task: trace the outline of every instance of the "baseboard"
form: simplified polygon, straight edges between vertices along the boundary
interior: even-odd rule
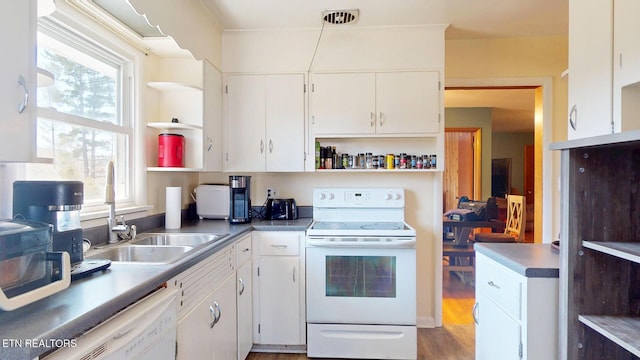
[[[274,345],[254,344],[250,352],[254,352],[261,353],[259,352],[270,353],[306,353],[306,345]]]
[[[420,328],[435,328],[435,318],[430,316],[426,316],[428,317],[417,317],[417,327]]]

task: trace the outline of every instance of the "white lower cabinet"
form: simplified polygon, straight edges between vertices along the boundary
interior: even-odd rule
[[[250,348],[246,348],[246,336],[239,339],[240,330],[251,335],[251,296],[238,295],[242,287],[238,284],[240,278],[246,284],[251,277],[250,251],[248,257],[237,257],[237,249],[244,242],[250,244],[251,236],[247,236],[219,251],[175,277],[167,283],[168,287],[179,291],[178,305],[177,343],[176,358],[185,360],[200,359],[231,360],[239,358],[239,354],[243,354],[241,359],[245,358]],[[244,261],[244,266],[236,271],[236,265],[239,260]],[[241,315],[246,315],[248,305],[249,319],[244,319]],[[248,321],[249,330],[245,329]],[[245,275],[246,270],[250,276]],[[244,347],[241,353],[242,343]]]
[[[284,350],[288,346],[302,346],[306,344],[305,307],[304,232],[253,231],[254,265],[254,303],[258,305],[254,309],[254,320],[253,327],[255,344],[279,346]]]
[[[237,355],[236,318],[235,276],[230,276],[212,293],[204,299],[186,316],[178,321],[177,335],[177,359],[218,359],[222,360],[235,359]]]
[[[526,277],[488,257],[476,251],[476,302],[473,313],[476,324],[476,360],[542,359],[551,360],[558,358],[558,277]]]
[[[251,235],[249,234],[238,241],[237,249],[238,267],[236,274],[237,282],[237,327],[238,349],[238,359],[242,360],[246,358],[250,351],[253,345],[253,301],[252,297],[253,291],[253,283],[251,254],[252,250],[251,245]]]

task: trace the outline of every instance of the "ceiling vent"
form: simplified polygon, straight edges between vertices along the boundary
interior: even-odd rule
[[[359,18],[359,9],[350,9],[348,10],[326,10],[322,11],[322,17],[324,22],[332,24],[344,24],[355,23]]]

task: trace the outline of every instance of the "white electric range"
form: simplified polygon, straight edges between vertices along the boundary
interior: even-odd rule
[[[404,221],[404,190],[400,188],[319,188],[314,190],[313,205],[313,220],[306,237],[307,299],[307,353],[309,357],[417,359],[416,302],[416,231]]]

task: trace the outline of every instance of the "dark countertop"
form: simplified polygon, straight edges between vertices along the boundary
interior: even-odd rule
[[[15,345],[27,339],[34,339],[50,341],[74,338],[112,316],[116,313],[164,284],[168,280],[208,257],[236,240],[242,235],[253,230],[266,231],[305,231],[313,219],[306,218],[296,220],[258,221],[247,224],[231,224],[222,220],[203,220],[186,223],[179,230],[153,229],[147,232],[184,233],[228,233],[229,236],[201,248],[192,250],[185,258],[171,264],[153,265],[122,263],[113,262],[107,270],[73,281],[68,288],[47,298],[13,311],[0,311],[0,359],[32,359],[50,350],[50,346],[36,347],[21,347]]]
[[[559,278],[559,254],[553,249],[550,244],[499,243],[492,244],[484,243],[476,243],[474,247],[476,252],[484,255],[514,271],[517,273],[530,278]]]

